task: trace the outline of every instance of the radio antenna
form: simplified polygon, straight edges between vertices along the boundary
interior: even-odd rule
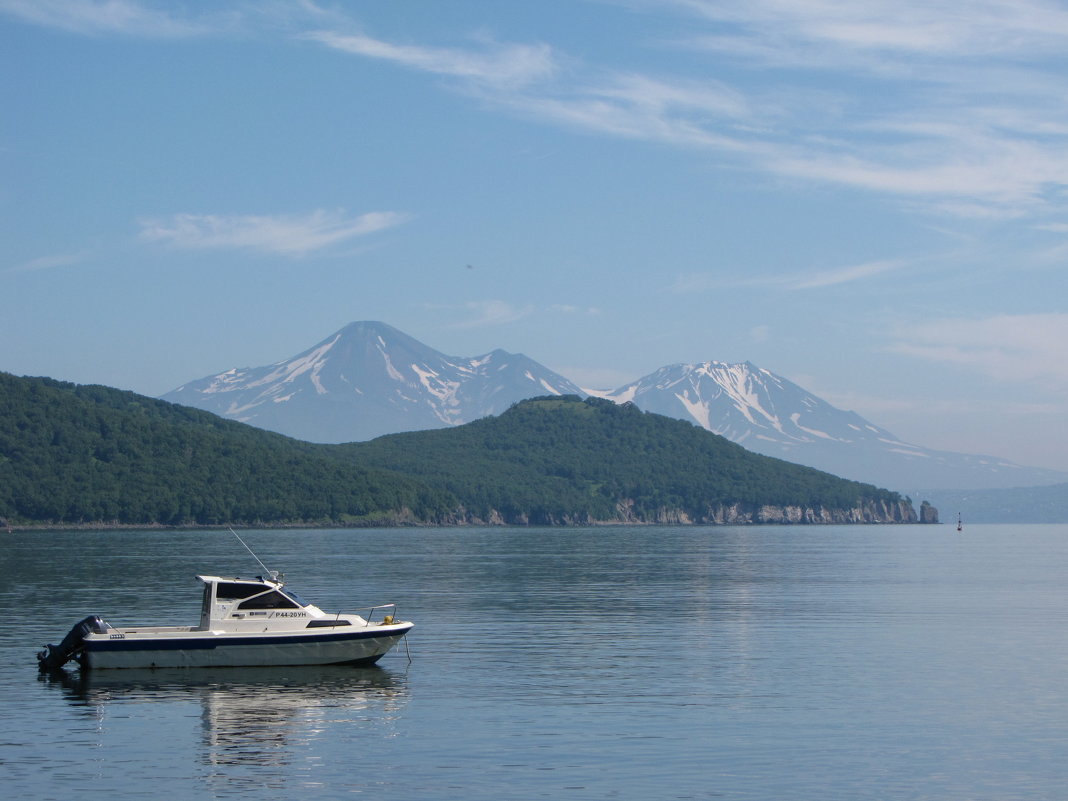
[[[248,551],[260,566],[271,578],[273,580],[277,581],[279,576],[279,572],[268,569],[254,552],[236,532],[231,526],[229,530]]]

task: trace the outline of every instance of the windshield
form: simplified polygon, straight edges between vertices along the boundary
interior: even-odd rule
[[[310,602],[303,598],[298,594],[286,588],[283,593],[287,595],[302,607],[309,606]]]

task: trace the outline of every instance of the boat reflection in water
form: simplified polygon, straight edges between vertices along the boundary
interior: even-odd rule
[[[157,730],[148,736],[173,738],[175,752],[182,752],[183,741],[193,740],[194,760],[205,767],[204,779],[212,786],[242,781],[241,767],[256,768],[257,785],[273,774],[288,787],[301,769],[314,771],[316,761],[346,744],[354,748],[368,728],[380,737],[397,723],[406,701],[406,676],[380,667],[307,666],[240,668],[54,672],[42,675],[40,679],[62,689],[70,703],[89,706],[96,713],[102,740],[107,730],[131,725],[131,719],[141,717]],[[187,723],[198,716],[194,705],[199,705],[199,733]]]

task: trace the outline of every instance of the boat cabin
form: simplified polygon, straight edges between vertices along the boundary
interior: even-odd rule
[[[232,626],[235,621],[249,620],[260,622],[266,619],[307,620],[311,618],[320,618],[325,615],[319,608],[311,604],[292,591],[283,588],[281,580],[259,577],[248,579],[198,575],[197,579],[204,583],[204,591],[200,627],[203,631],[217,628],[224,622]]]

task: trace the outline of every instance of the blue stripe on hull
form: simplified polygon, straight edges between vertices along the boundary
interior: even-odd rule
[[[323,643],[338,643],[358,640],[397,637],[407,633],[410,627],[403,629],[393,629],[387,632],[372,630],[347,631],[342,633],[259,636],[225,635],[217,635],[213,637],[160,639],[155,640],[132,639],[85,640],[85,649],[91,653],[104,652],[151,650],[155,651],[175,649],[182,650],[214,649],[222,647],[241,645],[281,645]]]
[[[131,639],[85,640],[85,667],[110,668],[195,667],[275,665],[281,666],[342,664],[353,665],[371,665],[392,648],[412,627],[377,629],[282,636],[250,636],[218,635],[211,637],[176,637],[164,639]]]

